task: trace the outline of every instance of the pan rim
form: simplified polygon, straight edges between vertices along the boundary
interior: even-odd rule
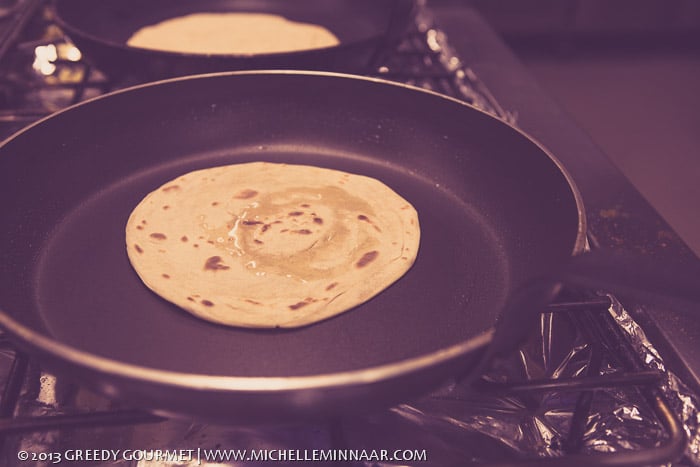
[[[131,379],[190,389],[237,391],[246,392],[278,392],[326,388],[359,384],[370,384],[412,373],[466,355],[488,344],[493,337],[494,329],[489,329],[464,342],[423,355],[400,361],[357,370],[302,376],[258,376],[252,377],[211,375],[170,371],[131,364],[96,355],[70,346],[38,333],[10,318],[4,311],[0,308],[0,326],[30,345],[79,367],[88,367],[94,370]]]
[[[10,315],[0,308],[0,326],[29,346],[78,367],[135,380],[187,389],[251,392],[280,392],[329,388],[362,384],[371,384],[413,373],[462,357],[489,344],[495,334],[492,327],[460,343],[418,356],[389,363],[355,370],[304,376],[261,377],[222,376],[170,371],[131,364],[83,351],[37,332],[13,319]],[[141,84],[118,90],[80,102],[41,119],[15,133],[0,143],[0,149],[17,137],[48,120],[76,108],[123,93],[168,83],[222,77],[253,75],[286,75],[328,77],[375,83],[423,93],[461,105],[478,112],[518,133],[541,150],[557,167],[569,186],[577,208],[578,220],[576,237],[573,243],[571,256],[583,253],[586,245],[586,218],[582,197],[571,175],[554,155],[539,142],[515,126],[461,100],[432,91],[405,84],[382,79],[334,72],[295,70],[246,70],[193,75],[173,78]]]

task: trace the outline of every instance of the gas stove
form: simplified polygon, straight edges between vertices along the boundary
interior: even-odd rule
[[[0,406],[3,465],[47,465],[68,462],[109,466],[144,465],[255,465],[261,462],[340,464],[369,466],[426,465],[581,465],[700,464],[700,442],[697,385],[692,366],[692,353],[676,352],[678,345],[666,339],[658,318],[666,312],[614,297],[601,291],[567,291],[541,313],[537,329],[518,352],[492,366],[474,386],[454,380],[426,398],[355,418],[279,426],[216,426],[188,420],[167,419],[108,400],[59,375],[51,374],[0,336],[0,380],[4,385]],[[659,251],[682,262],[691,256],[674,234],[587,139],[540,92],[474,10],[464,7],[429,7],[420,1],[415,20],[397,47],[379,54],[366,74],[427,88],[465,101],[528,132],[560,157],[580,187],[589,213],[591,247],[627,244],[631,250]],[[84,99],[132,84],[116,82],[93,66],[52,22],[50,11],[41,1],[21,0],[0,20],[4,33],[0,57],[0,130],[5,137],[35,120]]]

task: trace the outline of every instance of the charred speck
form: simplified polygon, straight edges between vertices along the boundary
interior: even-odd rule
[[[234,198],[239,199],[248,199],[253,197],[257,195],[258,193],[257,191],[250,189],[244,189],[234,196]]]
[[[222,258],[219,256],[212,256],[206,260],[204,267],[205,270],[214,270],[212,271],[221,270],[226,270],[230,269],[230,267],[222,263]]]
[[[165,235],[161,233],[152,233],[151,232],[150,237],[158,240],[164,240],[167,238],[166,235]]]
[[[241,222],[244,225],[254,225],[263,224],[263,222],[254,220],[245,220]]]
[[[137,244],[134,244],[134,248],[139,254],[143,253],[143,249]]]
[[[301,229],[293,231],[295,233],[301,234],[303,235],[307,235],[312,234],[312,231],[308,229]]]
[[[200,303],[205,306],[210,307],[214,306],[214,303],[208,300],[204,299],[200,301]]]
[[[360,268],[364,267],[371,262],[375,260],[379,253],[378,251],[374,250],[366,253],[357,261],[356,266],[356,267]]]
[[[313,222],[319,224],[323,224],[323,219],[319,217],[315,217],[313,220]]]
[[[299,211],[288,212],[288,216],[299,216],[304,214],[303,212]]]
[[[183,242],[187,242],[188,241],[188,237],[187,236],[183,236],[179,239]]]

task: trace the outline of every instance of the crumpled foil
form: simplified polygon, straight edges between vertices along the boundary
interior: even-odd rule
[[[410,439],[410,444],[423,446],[431,455],[427,462],[405,465],[467,465],[471,463],[498,463],[518,459],[567,456],[566,441],[580,392],[550,391],[504,396],[474,393],[467,387],[455,385],[422,401],[393,408],[390,414],[373,420],[376,428],[363,443],[376,449],[387,446],[386,436],[378,436],[389,424],[403,434],[397,438],[396,447]],[[617,453],[658,447],[668,436],[653,409],[635,386],[595,390],[591,402],[591,407],[578,453],[584,455],[596,453]],[[560,333],[568,319],[567,315],[545,313],[538,334],[515,355],[507,365],[489,373],[485,378],[496,381],[525,380],[611,374],[623,370],[615,366],[614,355],[604,357],[599,371],[588,373],[592,360],[592,345],[578,329],[564,337]],[[700,416],[697,397],[671,372],[666,369],[662,359],[630,315],[614,297],[610,296],[612,303],[608,311],[624,332],[629,344],[646,367],[664,373],[659,387],[672,410],[682,423],[688,440],[684,458],[672,465],[700,465]],[[562,339],[571,339],[568,349],[555,349]],[[367,467],[392,466],[396,463],[366,463]]]
[[[683,425],[687,437],[686,460],[696,466],[700,466],[700,405],[700,398],[695,394],[672,372],[667,370],[661,357],[647,338],[644,332],[636,323],[618,301],[611,296],[612,304],[610,311],[618,324],[630,338],[630,343],[648,368],[656,369],[664,373],[665,377],[662,386],[662,391],[672,410],[679,418]]]

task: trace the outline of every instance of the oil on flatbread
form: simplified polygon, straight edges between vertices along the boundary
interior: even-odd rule
[[[196,13],[169,19],[139,29],[126,41],[129,46],[161,51],[213,55],[245,55],[282,53],[329,47],[339,45],[339,40],[333,33],[323,26],[289,20],[279,15],[259,13],[230,12],[232,13]]]
[[[311,324],[344,312],[370,299],[395,282],[410,269],[418,253],[420,234],[417,212],[410,203],[380,181],[369,177],[313,166],[252,162],[204,169],[188,173],[166,183],[145,197],[132,212],[126,227],[126,247],[131,264],[146,286],[162,297],[199,317],[219,324],[256,328],[297,327]]]

